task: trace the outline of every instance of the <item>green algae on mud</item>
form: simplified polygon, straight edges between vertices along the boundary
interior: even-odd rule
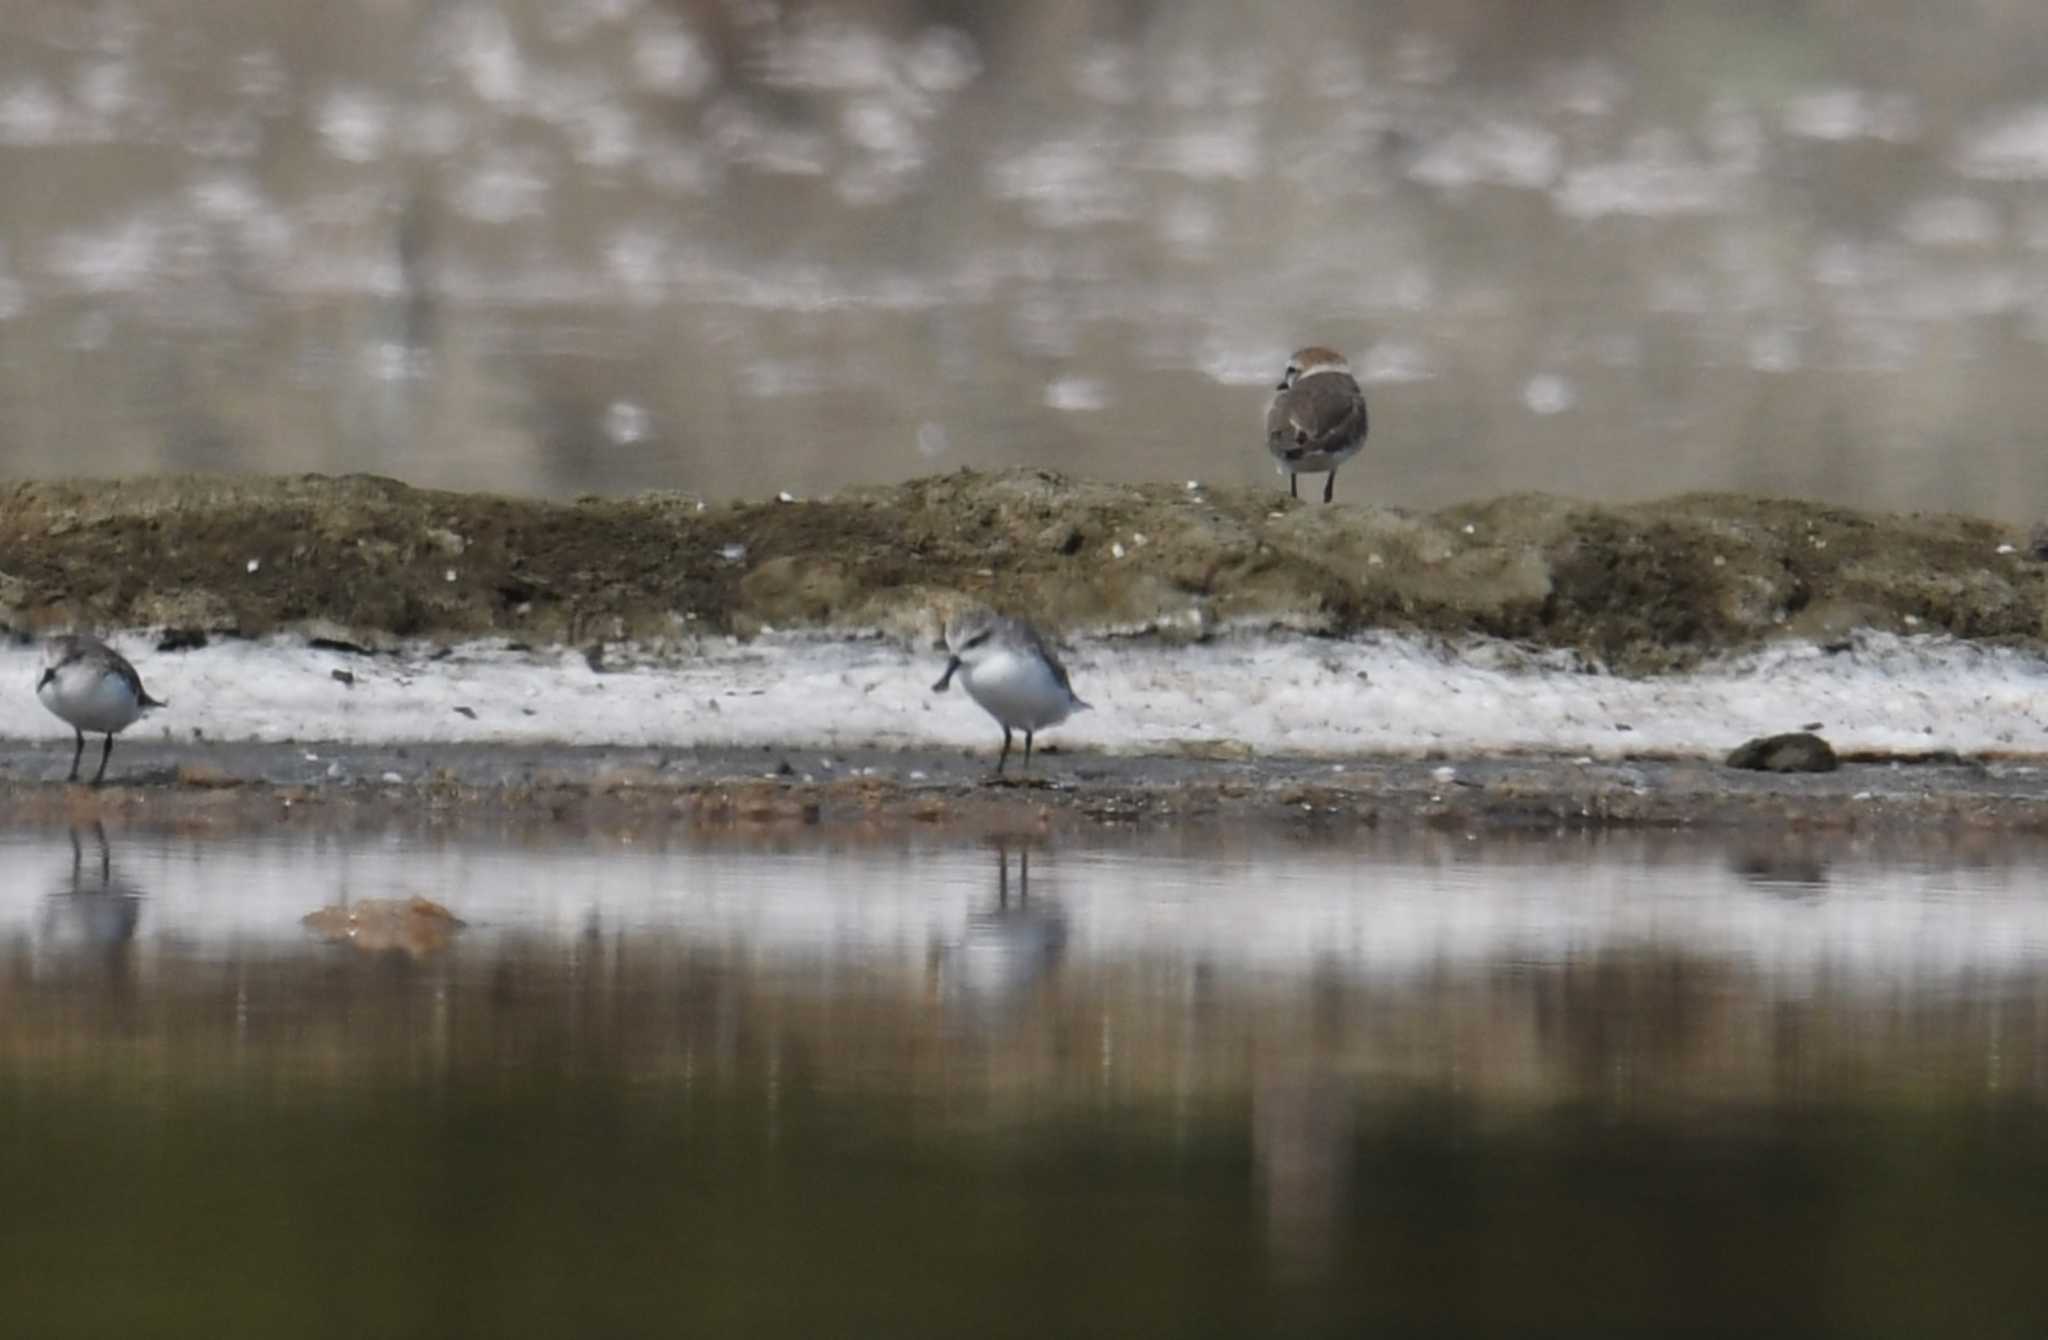
[[[1713,493],[1618,505],[1521,494],[1422,514],[1381,506],[1318,506],[1261,489],[1104,483],[1029,470],[951,473],[809,501],[708,503],[678,492],[560,502],[419,489],[375,476],[200,477],[18,483],[0,492],[0,620],[16,629],[164,626],[247,635],[294,629],[375,646],[395,638],[505,637],[538,645],[788,628],[930,637],[940,611],[963,599],[986,600],[1071,634],[1117,632],[1200,638],[1225,627],[1274,626],[1337,636],[1372,629],[1507,639],[1635,674],[1675,669],[1784,635],[1828,639],[1858,627],[2002,640],[2040,640],[2048,607],[2048,575],[2011,528],[1971,517],[1873,514],[1807,502]]]

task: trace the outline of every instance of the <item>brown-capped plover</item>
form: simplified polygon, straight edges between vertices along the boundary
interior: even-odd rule
[[[1023,730],[1026,739],[1024,765],[1028,770],[1035,732],[1065,720],[1073,712],[1091,707],[1075,695],[1065,668],[1037,630],[1024,620],[999,616],[985,609],[973,609],[952,617],[944,634],[950,660],[932,691],[945,693],[957,672],[971,697],[1004,728],[1004,740],[996,771],[1000,776],[1012,746],[1012,730]]]
[[[77,740],[68,781],[77,781],[87,731],[105,734],[101,763],[91,782],[97,787],[105,776],[114,736],[137,720],[145,710],[168,705],[150,697],[131,663],[100,640],[89,635],[73,634],[56,637],[46,645],[45,666],[37,685],[37,697],[46,708],[73,727]]]
[[[1299,497],[1296,477],[1302,473],[1327,473],[1323,502],[1332,502],[1336,469],[1360,449],[1367,438],[1368,422],[1366,400],[1343,354],[1322,346],[1307,346],[1294,353],[1287,365],[1266,415],[1267,445],[1282,472],[1289,474],[1291,496]]]

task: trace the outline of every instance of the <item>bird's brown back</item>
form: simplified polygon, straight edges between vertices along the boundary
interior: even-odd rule
[[[1276,452],[1318,453],[1348,441],[1363,440],[1367,431],[1367,408],[1361,388],[1350,374],[1333,370],[1315,373],[1299,379],[1293,386],[1276,394],[1267,414],[1268,446]]]

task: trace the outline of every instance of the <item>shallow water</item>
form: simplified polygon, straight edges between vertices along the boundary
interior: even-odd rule
[[[1107,1334],[1749,1330],[1854,1335],[2038,1334],[2048,1312],[2032,1242],[2047,1202],[2048,843],[1988,836],[1688,839],[1658,834],[1557,838],[1361,833],[1300,842],[1227,830],[1000,849],[945,838],[405,840],[377,831],[236,838],[94,828],[0,831],[0,1182],[8,1311],[26,1334]],[[375,899],[430,898],[461,918],[374,919]],[[301,918],[345,902],[359,910],[357,934]]]
[[[944,0],[767,0],[136,4],[102,0],[0,9],[0,377],[9,469],[35,474],[173,469],[374,470],[441,485],[564,494],[659,487],[761,498],[974,466],[1029,464],[1124,479],[1276,483],[1260,441],[1260,415],[1289,348],[1321,340],[1350,353],[1373,398],[1373,441],[1337,498],[1418,506],[1534,488],[1611,497],[1729,486],[1885,507],[1963,509],[2031,523],[2048,469],[2035,445],[2048,394],[2037,368],[2048,319],[2048,124],[2035,57],[2048,26],[2033,6],[1800,1],[1768,6],[1589,3],[1532,15],[1513,1],[1296,0],[1287,20],[1216,0],[979,6]]]

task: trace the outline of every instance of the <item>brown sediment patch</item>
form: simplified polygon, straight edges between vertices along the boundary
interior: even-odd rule
[[[322,907],[302,918],[302,924],[325,941],[370,954],[396,952],[421,959],[446,949],[465,924],[442,904],[416,895],[403,898],[368,898]]]
[[[1577,654],[1627,673],[1661,672],[1787,634],[1828,640],[1858,626],[1999,640],[2039,640],[2048,606],[2048,567],[2028,561],[2017,530],[1968,517],[1868,514],[1813,503],[1714,493],[1618,506],[1523,494],[1428,513],[1296,503],[1261,490],[1116,485],[1024,469],[993,474],[964,471],[805,502],[704,504],[680,493],[558,502],[422,490],[377,477],[169,478],[16,484],[0,494],[0,621],[33,632],[67,623],[254,634],[289,628],[372,649],[396,638],[500,636],[539,644],[670,638],[700,630],[750,635],[766,627],[930,637],[946,607],[983,599],[1068,632],[1141,631],[1186,639],[1244,623],[1343,635],[1379,627],[1449,637],[1487,635]]]

